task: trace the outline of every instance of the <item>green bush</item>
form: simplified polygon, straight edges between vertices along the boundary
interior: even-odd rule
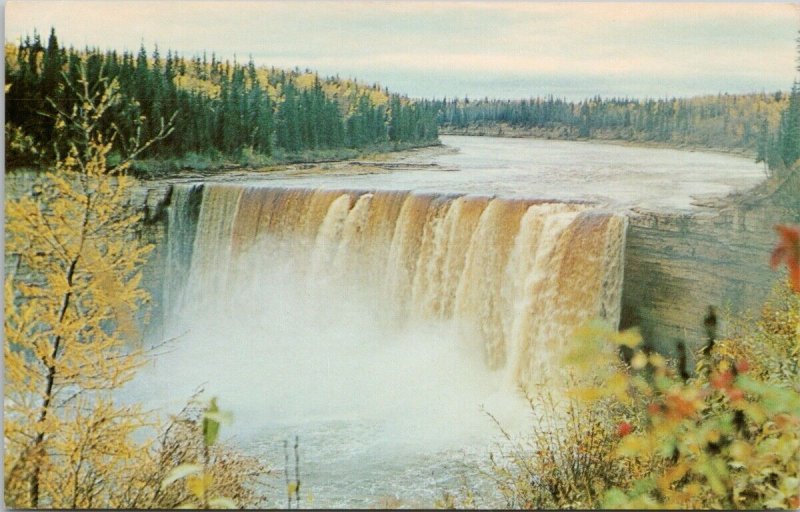
[[[511,451],[492,458],[492,475],[508,507],[537,508],[792,508],[800,508],[800,378],[797,367],[800,350],[800,296],[783,286],[767,301],[758,319],[736,329],[736,335],[716,342],[709,353],[697,352],[698,367],[691,377],[682,368],[642,346],[642,338],[635,329],[618,333],[600,324],[590,324],[577,332],[575,348],[564,360],[575,373],[562,397],[552,390],[540,392],[531,402],[531,409],[543,418],[524,441],[515,442]],[[631,355],[628,364],[622,363],[617,353],[625,346]]]

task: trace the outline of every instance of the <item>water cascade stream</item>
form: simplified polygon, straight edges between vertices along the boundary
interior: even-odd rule
[[[316,507],[374,507],[381,496],[412,497],[418,506],[430,506],[441,489],[459,485],[460,461],[480,465],[487,460],[485,449],[497,431],[482,407],[509,428],[523,430],[529,411],[517,388],[556,378],[557,353],[570,341],[570,331],[587,319],[601,318],[614,325],[619,321],[626,218],[583,203],[528,200],[475,195],[219,184],[174,185],[169,208],[163,307],[164,337],[178,336],[174,351],[156,359],[153,367],[141,373],[141,393],[152,406],[175,410],[201,384],[236,416],[227,432],[236,434],[247,452],[259,454],[270,464],[282,465],[282,440],[300,434],[305,487],[314,493]],[[271,494],[279,507],[284,493],[278,484]]]
[[[274,261],[289,261],[311,301],[317,288],[335,286],[343,297],[356,293],[368,296],[373,311],[388,328],[400,328],[410,322],[437,320],[451,324],[464,345],[480,347],[488,368],[506,372],[509,382],[525,385],[534,380],[538,368],[545,368],[554,351],[568,340],[572,328],[591,318],[601,318],[614,325],[619,322],[625,217],[595,210],[584,204],[496,198],[467,195],[440,195],[390,191],[373,192],[215,184],[211,185],[176,185],[171,208],[167,278],[165,282],[167,324],[173,331],[206,308],[225,308],[230,291],[249,284]]]
[[[726,241],[728,266],[720,267],[717,218],[695,217],[684,234],[693,203],[747,188],[762,180],[761,168],[749,161],[728,156],[586,143],[508,138],[442,136],[445,147],[409,155],[405,161],[422,163],[421,168],[385,173],[340,166],[215,179],[209,182],[173,184],[167,199],[166,232],[149,273],[161,314],[156,338],[176,340],[131,383],[130,400],[156,410],[176,413],[199,385],[235,415],[233,424],[224,426],[224,437],[279,471],[283,466],[283,442],[299,434],[303,489],[315,498],[303,506],[363,508],[380,506],[383,498],[399,499],[402,505],[429,508],[444,492],[459,489],[466,479],[473,490],[494,498],[481,504],[500,507],[505,503],[481,472],[488,470],[488,452],[503,440],[487,411],[512,435],[529,432],[531,410],[517,390],[559,380],[559,356],[574,342],[571,331],[586,320],[600,318],[615,326],[621,319],[623,260],[627,258],[625,322],[643,320],[671,331],[694,322],[694,310],[743,295],[744,288],[768,279],[754,278],[772,241],[753,238],[757,231],[737,213],[729,220],[746,234]],[[269,506],[285,506],[284,478],[267,478]]]

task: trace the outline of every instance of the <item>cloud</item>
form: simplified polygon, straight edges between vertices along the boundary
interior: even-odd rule
[[[253,56],[260,63],[285,67],[311,67],[327,74],[353,75],[413,94],[431,89],[414,84],[429,84],[432,72],[438,77],[439,96],[468,88],[471,95],[496,95],[518,80],[551,84],[554,93],[576,89],[568,80],[583,82],[614,76],[621,94],[646,95],[653,89],[651,76],[672,87],[674,94],[685,94],[704,84],[708,92],[745,90],[754,86],[769,89],[789,86],[793,77],[794,45],[800,13],[797,5],[773,3],[705,4],[671,3],[409,2],[309,2],[67,1],[9,0],[6,12],[6,38],[13,39],[37,29],[43,33],[54,25],[62,42],[80,47],[84,45],[136,50],[142,42],[151,49],[154,43],[191,55],[206,50],[228,58]]]

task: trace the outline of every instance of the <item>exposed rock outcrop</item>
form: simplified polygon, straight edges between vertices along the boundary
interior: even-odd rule
[[[748,313],[755,313],[771,289],[782,274],[769,268],[769,254],[776,241],[773,226],[777,223],[800,223],[800,197],[794,207],[786,202],[766,200],[756,204],[731,203],[726,206],[709,211],[687,214],[676,214],[653,212],[632,212],[627,235],[621,328],[639,325],[646,340],[655,347],[673,352],[678,339],[683,339],[692,347],[703,343],[703,319],[708,305],[717,306],[723,313],[723,319]]]

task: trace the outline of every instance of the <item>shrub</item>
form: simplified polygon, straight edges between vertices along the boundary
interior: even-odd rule
[[[267,503],[260,490],[266,486],[262,479],[271,473],[257,458],[245,455],[229,445],[217,443],[220,423],[227,421],[228,414],[218,410],[214,398],[207,406],[193,399],[163,430],[148,457],[137,469],[137,473],[131,478],[130,492],[123,508],[157,508],[161,509],[185,507],[198,508],[261,508]]]
[[[590,324],[577,332],[576,349],[564,358],[577,377],[569,378],[566,392],[541,391],[530,400],[532,410],[541,418],[525,441],[512,441],[512,449],[492,458],[492,475],[509,508],[800,508],[800,381],[797,358],[800,348],[800,296],[784,285],[773,293],[756,321],[738,327],[734,336],[717,341],[710,352],[697,352],[698,368],[693,377],[659,354],[644,347],[636,329],[618,333],[600,324]],[[624,350],[630,355],[627,364],[621,362],[618,352]]]

